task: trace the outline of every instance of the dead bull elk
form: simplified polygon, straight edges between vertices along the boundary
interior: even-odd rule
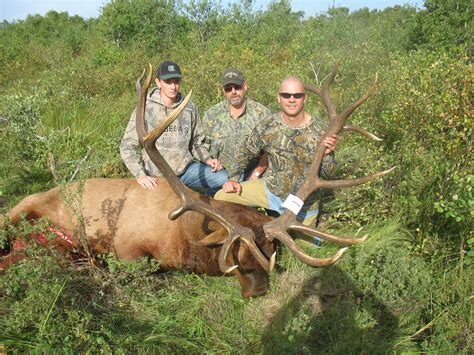
[[[366,238],[355,239],[338,237],[300,224],[289,210],[276,219],[259,214],[251,208],[208,198],[185,187],[173,172],[156,147],[155,142],[169,125],[180,115],[190,98],[190,92],[178,108],[167,117],[163,123],[150,133],[146,131],[144,118],[146,94],[152,79],[152,68],[150,64],[146,79],[144,70],[136,85],[138,99],[136,119],[139,139],[150,157],[163,174],[156,189],[149,191],[139,186],[134,179],[88,179],[83,184],[75,183],[26,197],[6,214],[10,223],[17,223],[24,214],[29,221],[46,216],[55,230],[61,230],[60,237],[48,242],[53,246],[69,251],[79,244],[79,231],[82,227],[87,245],[93,253],[113,253],[119,258],[131,260],[143,256],[149,256],[159,260],[162,269],[180,269],[210,275],[230,274],[237,277],[241,285],[243,296],[248,297],[264,294],[268,289],[268,276],[275,264],[275,238],[287,246],[301,261],[313,266],[325,266],[334,263],[342,254],[346,248],[342,248],[333,256],[326,258],[312,258],[299,248],[290,235],[290,231],[301,231],[328,241],[350,246],[361,242]],[[307,84],[306,88],[320,97],[330,116],[330,123],[326,134],[336,134],[343,130],[352,130],[377,140],[377,138],[358,127],[343,127],[349,115],[370,96],[374,89],[376,81],[367,93],[341,114],[337,114],[329,95],[329,88],[337,72],[337,64],[320,89]],[[318,174],[324,152],[324,147],[320,143],[315,149],[315,155],[308,175],[296,195],[303,201],[314,191],[320,188],[348,187],[362,184],[391,170],[352,180],[327,181],[319,178]],[[0,259],[0,268],[4,269],[26,256],[23,250],[12,247],[9,254]],[[80,196],[80,220],[67,199],[72,193]],[[5,223],[0,216],[0,226]]]

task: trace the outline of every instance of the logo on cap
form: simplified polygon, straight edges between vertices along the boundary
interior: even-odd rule
[[[175,71],[176,71],[175,66],[173,65],[169,65],[168,67],[168,71],[172,72]]]

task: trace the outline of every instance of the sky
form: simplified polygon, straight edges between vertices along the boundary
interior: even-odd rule
[[[110,0],[0,0],[0,21],[6,20],[10,22],[17,20],[24,20],[29,14],[33,15],[36,14],[45,15],[48,11],[53,10],[60,12],[68,12],[69,16],[78,15],[84,18],[98,17],[100,14],[100,9]],[[313,16],[325,11],[331,6],[342,7],[347,7],[352,11],[365,7],[371,9],[377,9],[381,10],[387,7],[408,4],[422,9],[424,0],[292,0],[291,2],[293,11],[304,11],[306,16]],[[254,9],[265,9],[272,0],[256,0]],[[219,0],[224,7],[229,3],[235,3],[239,0]]]

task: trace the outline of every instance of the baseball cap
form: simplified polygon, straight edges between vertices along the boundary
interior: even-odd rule
[[[245,80],[244,76],[242,72],[234,68],[229,68],[224,71],[221,81],[223,87],[229,84],[235,84],[241,86],[243,85]]]
[[[178,64],[174,62],[170,61],[165,61],[160,64],[157,69],[157,74],[156,76],[160,79],[164,80],[172,78],[182,78],[182,76],[180,68]]]

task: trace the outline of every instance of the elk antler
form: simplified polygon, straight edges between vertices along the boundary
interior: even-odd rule
[[[375,140],[381,140],[378,137],[360,128],[353,126],[344,126],[348,118],[354,111],[358,107],[374,92],[377,81],[377,75],[372,85],[366,93],[341,113],[337,114],[335,107],[330,97],[329,89],[337,73],[340,62],[336,63],[331,72],[319,88],[305,83],[305,89],[310,91],[319,96],[329,115],[329,126],[321,138],[316,148],[314,156],[307,175],[297,192],[296,195],[300,200],[304,201],[314,192],[322,188],[334,188],[356,186],[367,182],[378,176],[384,175],[392,171],[395,167],[378,173],[372,174],[362,178],[339,180],[324,180],[319,177],[319,173],[324,155],[325,151],[325,147],[322,143],[327,136],[337,134],[341,131],[354,131]],[[334,263],[344,252],[348,248],[341,248],[336,254],[331,257],[325,258],[315,258],[311,257],[298,248],[295,242],[288,233],[290,231],[300,231],[312,235],[318,235],[321,239],[344,245],[352,245],[360,243],[366,240],[367,236],[357,239],[341,238],[303,225],[296,220],[296,216],[286,209],[285,212],[278,218],[264,225],[264,230],[267,238],[271,241],[276,238],[284,244],[302,261],[312,266],[325,266]]]
[[[145,122],[145,113],[146,95],[152,79],[152,67],[149,63],[148,74],[144,82],[143,88],[141,83],[146,71],[145,69],[136,83],[136,87],[138,98],[136,113],[136,123],[137,131],[140,142],[153,162],[158,168],[181,201],[179,206],[169,213],[169,218],[173,221],[186,211],[190,210],[199,212],[215,220],[223,226],[228,231],[228,237],[224,242],[219,257],[219,267],[223,273],[228,273],[238,267],[238,265],[229,266],[226,262],[229,253],[234,243],[238,240],[245,242],[256,259],[263,268],[269,273],[274,267],[276,254],[274,253],[269,261],[262,253],[255,243],[255,235],[251,229],[241,226],[235,222],[229,217],[218,211],[210,205],[200,200],[196,200],[192,195],[189,190],[179,179],[158,150],[155,144],[156,140],[162,135],[165,130],[182,112],[191,98],[192,90],[186,97],[178,107],[156,128],[152,132],[147,133]],[[211,235],[204,239],[212,239]]]

